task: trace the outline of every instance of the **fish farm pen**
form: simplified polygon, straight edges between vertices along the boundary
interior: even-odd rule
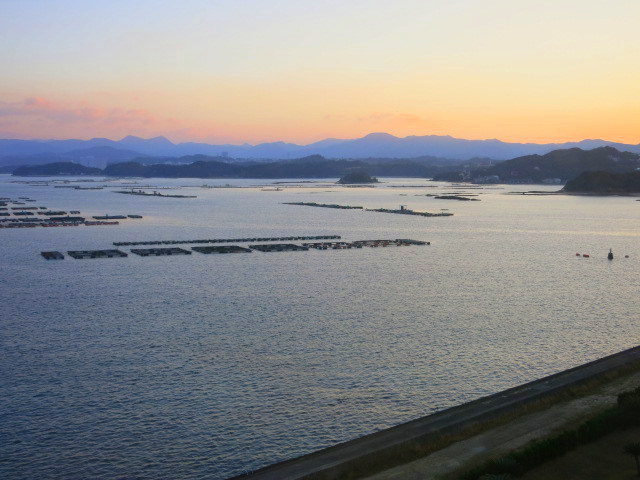
[[[75,259],[102,258],[108,258],[127,257],[128,254],[119,250],[88,250],[86,251],[67,251],[68,255]]]
[[[45,216],[49,218],[23,218],[26,216],[34,216],[33,212],[20,211],[18,212],[12,212],[14,217],[9,217],[10,213],[6,212],[0,212],[0,216],[7,217],[0,219],[0,228],[57,227],[66,227],[83,225],[90,226],[120,225],[117,220],[137,219],[144,218],[140,215],[119,215],[111,216],[107,215],[101,216],[93,216],[93,220],[88,220],[84,217],[78,216],[70,216],[64,211],[43,211],[34,212],[38,215]],[[71,214],[79,214],[79,211],[70,211]],[[47,207],[37,207],[41,209]]]
[[[304,243],[301,245],[320,250],[337,249],[345,249],[369,247],[372,248],[380,247],[397,246],[426,245],[430,245],[430,242],[419,241],[407,239],[397,239],[393,240],[365,240],[350,242],[328,242]]]
[[[250,245],[249,248],[259,251],[264,252],[272,252],[295,251],[306,251],[310,249],[304,246],[292,244],[266,244],[264,245]]]
[[[41,252],[41,255],[47,260],[63,260],[65,256],[61,253],[57,251],[47,251],[45,252]]]
[[[189,244],[216,243],[232,243],[236,242],[240,243],[251,242],[288,241],[311,240],[339,239],[342,237],[338,235],[319,235],[315,236],[297,236],[275,237],[252,237],[242,238],[218,239],[177,240],[149,241],[121,242],[114,242],[113,246],[125,246],[152,245]]]
[[[309,248],[313,248],[319,250],[337,249],[354,248],[362,248],[362,245],[355,245],[354,243],[344,242],[316,242],[314,243],[303,243],[302,245]]]
[[[58,223],[45,224],[43,223],[20,223],[0,224],[0,229],[17,228],[24,228],[47,227],[73,227],[80,226],[80,223],[64,223],[60,222]]]
[[[34,202],[38,200],[23,197],[16,199],[5,198],[0,198],[0,217],[5,217],[0,219],[0,229],[30,228],[41,227],[72,227],[81,225],[88,226],[100,226],[119,225],[119,222],[114,220],[140,219],[144,217],[140,215],[131,214],[127,215],[97,215],[92,217],[94,221],[89,221],[84,217],[78,215],[82,212],[78,210],[52,210],[45,206],[28,206],[10,207],[7,205],[24,205],[24,202]]]
[[[233,245],[224,246],[216,246],[196,247],[192,247],[192,250],[204,254],[214,254],[237,253],[250,253],[253,251],[251,249]]]
[[[137,255],[142,256],[157,256],[180,255],[191,255],[192,252],[181,248],[174,247],[172,248],[162,248],[140,249],[132,249],[131,252]]]
[[[119,225],[119,221],[85,221],[84,224],[86,226],[96,226],[115,225]]]
[[[249,253],[254,251],[267,252],[307,251],[311,249],[324,250],[360,249],[364,247],[373,248],[399,246],[418,246],[431,245],[428,241],[405,239],[380,239],[376,240],[359,240],[351,242],[317,242],[297,244],[288,243],[251,245],[247,248],[234,245],[212,246],[200,246],[192,247],[191,250],[203,254]],[[87,250],[85,251],[68,251],[69,256],[76,259],[128,257],[128,254],[119,250]],[[190,250],[174,247],[167,248],[131,249],[131,253],[144,257],[153,256],[192,255]],[[62,259],[65,257],[59,252],[53,251],[41,252],[42,257],[48,260]]]

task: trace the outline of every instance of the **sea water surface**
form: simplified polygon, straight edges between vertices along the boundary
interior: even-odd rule
[[[194,199],[138,197],[113,193],[114,188],[79,190],[11,183],[19,178],[0,176],[0,197],[30,197],[49,209],[80,210],[84,216],[103,214],[141,214],[145,218],[102,227],[0,229],[0,477],[15,479],[222,479],[385,428],[637,345],[640,337],[639,316],[640,203],[629,197],[506,195],[507,191],[555,190],[559,187],[499,186],[475,190],[480,202],[444,201],[421,195],[462,190],[458,187],[413,179],[389,179],[375,188],[350,188],[313,184],[273,191],[251,186],[272,183],[258,180],[212,181],[206,183],[250,188],[201,188],[203,179],[144,179],[140,185],[191,187],[161,192],[197,195]],[[430,246],[296,252],[177,256],[45,261],[39,252],[114,248],[111,242],[337,234],[345,240],[403,238],[430,241]],[[448,208],[454,217],[432,218],[284,205],[292,201],[328,203],[433,211]],[[615,261],[605,258],[612,247]]]

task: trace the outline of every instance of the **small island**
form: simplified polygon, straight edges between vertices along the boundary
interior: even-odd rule
[[[368,172],[361,170],[356,170],[358,171],[353,171],[346,174],[339,179],[337,183],[345,185],[352,184],[360,184],[379,183],[378,179],[374,177],[369,176]]]

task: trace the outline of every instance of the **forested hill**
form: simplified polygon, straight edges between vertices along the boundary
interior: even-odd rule
[[[624,173],[615,173],[600,171],[594,171],[590,172],[585,172],[568,182],[562,190],[569,193],[617,194],[640,194],[640,171],[636,171]]]
[[[439,167],[431,167],[408,161],[397,161],[381,163],[369,163],[359,160],[327,160],[320,156],[313,156],[293,161],[247,164],[227,163],[216,161],[199,160],[185,165],[173,165],[161,164],[148,166],[133,162],[110,165],[104,171],[104,175],[115,176],[167,177],[208,178],[306,178],[339,177],[354,169],[366,168],[371,174],[385,176],[430,177]]]
[[[460,169],[455,174],[449,173],[442,174],[436,177],[443,180],[460,180],[462,176],[467,176],[469,180],[490,176],[498,176],[501,183],[539,183],[546,179],[558,178],[563,182],[576,177],[586,171],[604,171],[621,173],[634,170],[640,166],[640,155],[633,153],[619,151],[612,147],[602,147],[591,150],[583,150],[579,148],[556,150],[543,155],[529,155],[508,160],[495,165],[468,170]]]
[[[332,160],[316,155],[293,160],[284,160],[272,162],[224,162],[221,158],[201,155],[182,157],[175,163],[160,163],[147,165],[136,161],[108,165],[104,170],[89,168],[69,162],[20,167],[14,171],[14,175],[101,175],[125,177],[208,178],[338,178],[355,170],[364,170],[372,176],[433,178],[437,180],[477,180],[491,176],[501,183],[537,183],[556,178],[564,182],[588,171],[601,171],[613,173],[625,173],[640,168],[640,155],[627,152],[621,152],[612,147],[602,147],[591,150],[571,149],[554,151],[542,156],[536,155],[515,158],[495,165],[478,167],[467,161],[464,165],[449,165],[421,163],[413,159],[402,160],[380,159],[354,160]]]
[[[230,163],[212,160],[205,156],[196,156],[191,164],[161,164],[145,165],[133,161],[109,165],[104,170],[92,169],[92,174],[123,177],[199,178],[307,178],[340,177],[356,169],[364,169],[372,175],[406,177],[429,177],[446,167],[426,165],[407,160],[396,160],[383,162],[356,160],[328,160],[321,156],[316,155],[295,160],[261,163]],[[69,168],[62,168],[58,171],[50,165],[21,167],[14,171],[14,175],[50,175],[63,174]],[[82,166],[76,165],[79,174],[87,174]]]
[[[43,176],[66,175],[74,176],[79,175],[100,175],[104,172],[98,168],[88,167],[72,162],[55,162],[49,164],[33,166],[24,166],[16,168],[13,172],[13,176]]]
[[[575,177],[583,172],[602,170],[614,172],[624,172],[640,167],[640,155],[628,152],[621,152],[612,147],[601,147],[591,150],[583,150],[579,148],[574,148],[563,150],[556,150],[543,155],[531,155],[520,157],[500,163],[491,169],[492,174],[500,175],[504,179],[515,176],[541,179],[555,177],[565,180]]]

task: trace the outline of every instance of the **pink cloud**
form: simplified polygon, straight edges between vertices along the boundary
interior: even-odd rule
[[[423,118],[417,115],[408,113],[391,113],[385,112],[383,113],[373,113],[366,117],[357,119],[360,121],[377,124],[381,123],[398,125],[411,124],[419,124],[424,122]]]
[[[73,136],[79,133],[90,136],[101,135],[116,135],[134,133],[142,133],[155,134],[176,125],[172,119],[161,119],[144,109],[107,108],[82,102],[72,105],[64,104],[40,97],[30,97],[19,101],[8,102],[0,100],[0,127],[23,131],[31,131],[28,136],[42,137],[42,133],[55,136]]]
[[[352,116],[341,114],[328,114],[323,117],[325,120],[334,121],[345,121],[349,122],[356,121],[360,123],[364,123],[374,125],[401,126],[406,125],[416,125],[425,123],[425,119],[417,115],[409,113],[374,112],[366,116]]]

